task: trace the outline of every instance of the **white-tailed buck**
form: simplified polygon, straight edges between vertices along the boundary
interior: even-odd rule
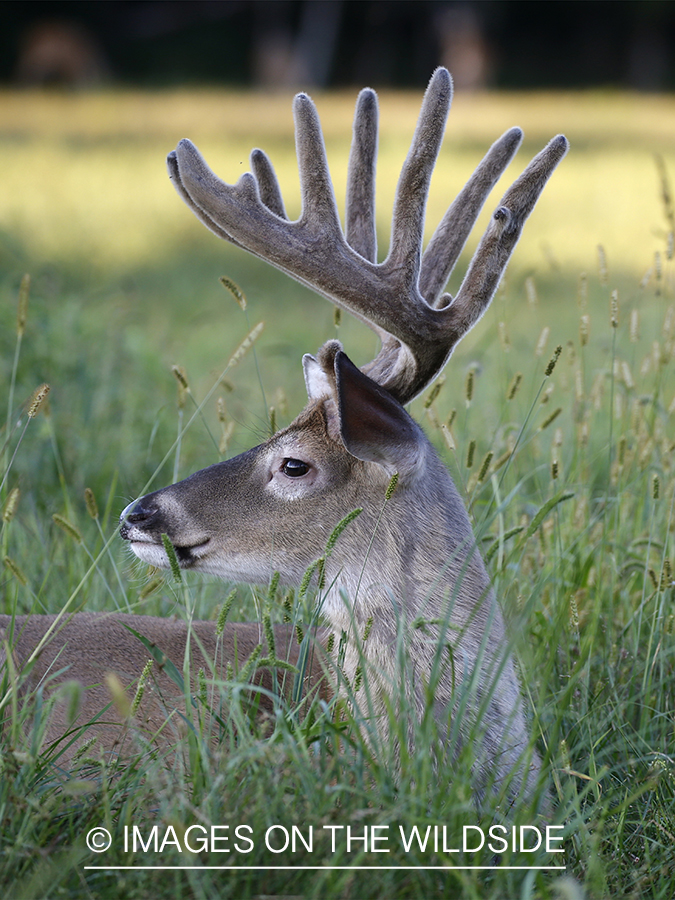
[[[369,685],[369,715],[388,733],[388,697],[405,696],[419,718],[431,702],[442,745],[452,732],[474,742],[476,790],[500,786],[516,771],[510,794],[533,778],[539,765],[531,747],[501,613],[475,542],[467,513],[449,475],[426,436],[403,408],[440,373],[456,344],[486,311],[523,226],[552,172],[567,150],[567,139],[558,135],[529,165],[500,201],[455,298],[442,292],[482,206],[523,139],[520,129],[510,129],[494,144],[449,209],[423,253],[423,225],[430,178],[441,143],[452,94],[451,76],[441,67],[431,79],[396,194],[389,255],[377,262],[374,198],[378,123],[376,93],[366,88],[358,98],[350,158],[344,232],[340,225],[316,109],[307,95],[297,95],[294,106],[302,201],[301,218],[289,222],[273,168],[262,150],[251,152],[252,171],[230,186],[216,178],[192,143],[184,139],[167,159],[171,178],[182,199],[215,234],[253,253],[357,316],[378,333],[382,347],[375,359],[359,370],[334,340],[303,360],[309,404],[292,424],[261,445],[133,502],[122,512],[120,532],[138,558],[165,569],[170,562],[161,536],[168,536],[181,567],[248,583],[267,583],[278,572],[283,584],[298,585],[309,566],[324,556],[321,599],[328,630],[347,642],[341,669],[348,694],[360,668]],[[169,625],[139,617],[134,626],[165,649]],[[337,524],[357,508],[361,510],[326,554],[326,543]],[[109,669],[129,671],[113,645],[108,656]],[[223,656],[231,652],[232,635],[223,634]],[[107,622],[100,620],[100,643],[106,644]],[[282,646],[298,655],[289,634]],[[79,675],[75,660],[69,677]]]

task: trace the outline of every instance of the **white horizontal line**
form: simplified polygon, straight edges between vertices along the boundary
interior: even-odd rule
[[[127,866],[98,866],[93,865],[82,867],[86,870],[104,870],[108,871],[131,870],[220,870],[235,871],[239,870],[254,871],[303,870],[329,871],[334,870],[356,871],[361,870],[403,871],[426,870],[442,871],[469,870],[489,870],[493,871],[516,870],[544,870],[565,871],[567,866],[509,866],[505,865],[497,866],[213,866],[209,865],[197,866],[157,866],[149,865]]]

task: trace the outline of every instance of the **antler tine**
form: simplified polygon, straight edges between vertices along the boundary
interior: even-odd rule
[[[178,161],[178,151],[174,150],[167,155],[167,167],[170,179],[180,197],[206,227],[219,237],[240,247],[244,246],[222,228],[195,202],[183,182]],[[181,141],[179,147],[184,144],[189,145],[198,160],[205,168],[205,163],[196,148],[188,141]]]
[[[344,243],[333,187],[328,167],[322,131],[316,107],[308,95],[299,92],[294,99],[293,109],[295,122],[296,140],[296,149],[302,198],[302,213],[299,221],[304,226],[323,234],[328,233],[332,238]]]
[[[288,220],[278,180],[271,162],[266,154],[261,149],[254,149],[250,155],[252,171],[257,181],[261,200],[264,205],[272,212],[281,218]]]
[[[378,105],[376,93],[368,88],[361,91],[357,100],[348,169],[345,221],[345,231],[347,243],[367,261],[377,263],[377,241],[375,211],[375,180],[378,134]]]
[[[478,216],[490,192],[515,155],[522,141],[523,131],[517,127],[509,130],[494,143],[463,188],[448,209],[433,235],[422,257],[419,286],[422,295],[431,306],[438,307],[442,292],[461,253]]]
[[[455,299],[448,308],[448,330],[456,335],[452,343],[460,339],[479,319],[487,308],[519,238],[525,221],[532,211],[545,185],[555,169],[567,152],[569,144],[564,135],[558,135],[534,158],[521,175],[505,193],[476,251]]]
[[[427,196],[431,177],[442,141],[453,92],[451,76],[446,69],[439,67],[434,73],[426,90],[413,139],[399,178],[393,212],[390,251],[384,266],[388,269],[404,269],[407,275],[408,289],[416,294],[418,290],[418,284]]]

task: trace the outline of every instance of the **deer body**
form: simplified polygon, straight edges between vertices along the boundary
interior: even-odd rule
[[[208,682],[224,678],[228,662],[236,673],[264,639],[261,626],[255,623],[228,623],[219,637],[214,621],[193,621],[189,628],[183,620],[117,613],[80,613],[58,620],[56,615],[0,616],[0,670],[6,662],[3,646],[9,647],[12,657],[11,676],[17,675],[20,695],[42,687],[50,695],[60,694],[51,712],[43,740],[46,746],[56,742],[56,760],[61,767],[69,763],[78,749],[95,736],[97,742],[88,754],[126,757],[144,748],[137,738],[165,750],[175,744],[186,729],[184,716],[191,714],[186,708],[195,683],[183,690],[158,658],[162,655],[182,676],[185,660],[189,659],[193,678],[201,667]],[[275,626],[276,657],[297,666],[300,647],[292,626]],[[130,708],[142,673],[151,652],[129,629],[143,635],[159,651],[137,709],[130,718]],[[271,710],[272,675],[269,669],[263,669],[253,680],[263,688],[259,701],[262,709]],[[307,677],[316,688],[324,677],[319,658],[310,656]],[[126,693],[126,700],[110,691],[111,674]],[[75,701],[81,692],[80,702],[71,703],[69,685],[75,689]],[[280,676],[280,688],[288,687]]]

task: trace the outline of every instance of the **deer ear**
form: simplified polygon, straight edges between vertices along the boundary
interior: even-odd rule
[[[362,460],[380,463],[390,474],[412,474],[419,466],[422,459],[425,439],[421,430],[397,400],[354,365],[344,352],[339,349],[334,358],[336,389],[341,435],[345,448],[354,456]]]

